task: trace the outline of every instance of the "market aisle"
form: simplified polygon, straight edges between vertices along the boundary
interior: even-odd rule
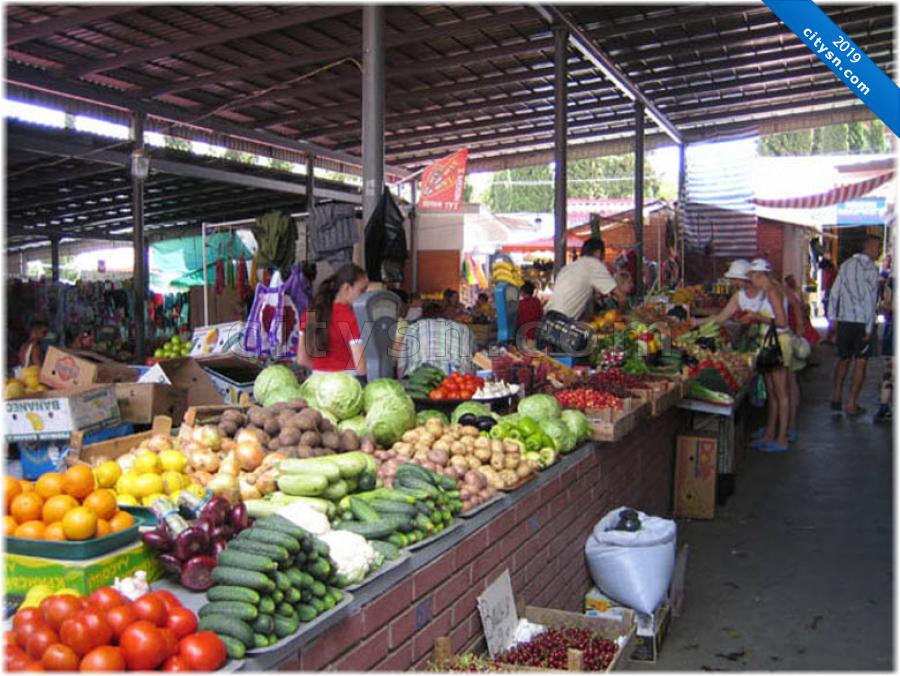
[[[800,412],[800,440],[789,454],[767,454],[751,451],[738,479],[737,490],[711,522],[680,523],[680,539],[690,545],[684,614],[674,622],[657,664],[645,667],[666,670],[856,670],[893,668],[892,587],[893,527],[892,508],[893,468],[890,424],[874,425],[870,415],[876,410],[882,359],[872,361],[862,403],[868,410],[866,417],[853,420],[832,414],[826,402],[830,391],[832,356],[829,348],[817,350],[816,359],[822,366],[808,369],[800,381],[806,401]]]

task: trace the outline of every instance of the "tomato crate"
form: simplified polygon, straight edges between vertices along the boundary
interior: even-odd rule
[[[680,401],[682,397],[682,386],[680,382],[675,382],[668,380],[654,380],[647,383],[649,387],[644,389],[634,390],[634,393],[644,402],[650,406],[650,416],[657,417]]]
[[[624,406],[620,409],[589,409],[585,411],[593,432],[592,438],[596,441],[614,442],[621,439],[635,429],[636,424],[648,415],[650,410],[649,404],[639,398],[627,398],[622,400]]]

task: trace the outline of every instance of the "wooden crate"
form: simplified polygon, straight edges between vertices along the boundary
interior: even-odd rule
[[[196,426],[209,424],[216,425],[221,419],[222,414],[228,410],[237,410],[245,413],[249,407],[235,404],[230,405],[217,405],[195,406],[189,407],[185,413],[183,421],[179,431],[179,436],[183,439],[188,439]]]
[[[593,431],[592,440],[614,442],[619,440],[634,430],[637,423],[648,415],[650,408],[649,404],[639,398],[629,398],[623,400],[623,409],[589,409],[585,412]]]
[[[96,466],[106,460],[114,460],[135,448],[142,442],[157,434],[168,435],[172,432],[173,420],[167,416],[156,416],[149,431],[111,439],[84,446],[83,432],[76,432],[72,434],[70,444],[76,452],[66,457],[69,464],[81,462]]]
[[[682,397],[682,385],[680,381],[660,380],[655,380],[648,383],[650,387],[643,389],[638,389],[634,390],[635,394],[650,407],[650,413],[651,417],[657,417],[680,401]]]

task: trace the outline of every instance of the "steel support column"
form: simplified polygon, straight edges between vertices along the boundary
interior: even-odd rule
[[[384,39],[384,7],[380,5],[365,5],[363,9],[363,67],[362,98],[362,150],[363,172],[363,222],[366,223],[374,211],[383,192],[384,178],[384,58],[385,54]]]
[[[52,281],[55,283],[59,282],[60,278],[60,252],[59,248],[60,242],[60,235],[54,235],[50,237],[51,259],[51,267]]]
[[[685,260],[684,249],[686,233],[684,226],[684,222],[686,191],[686,143],[679,144],[679,156],[677,205],[676,212],[675,244],[676,250],[680,252],[678,263],[680,272],[679,286],[683,286],[684,280]]]
[[[135,171],[134,161],[131,166],[132,180],[132,198],[134,269],[134,298],[135,354],[137,363],[142,364],[146,358],[145,333],[145,301],[148,287],[147,280],[147,264],[144,237],[144,177]],[[132,127],[133,135],[133,152],[144,151],[144,123],[145,117],[143,113],[134,113]]]
[[[554,33],[554,185],[554,276],[566,264],[567,228],[567,67],[567,54],[568,32],[563,26],[554,26]]]
[[[417,224],[417,197],[416,178],[410,182],[411,192],[409,217],[410,225],[410,248],[412,260],[411,263],[411,292],[418,292],[418,247]]]
[[[306,191],[307,211],[311,210],[311,208],[315,206],[315,177],[314,173],[316,156],[312,154],[307,156],[306,171]]]
[[[644,117],[645,111],[643,103],[635,101],[635,165],[634,188],[635,201],[634,226],[636,262],[636,278],[634,282],[634,292],[639,298],[643,296],[643,212],[644,190]]]

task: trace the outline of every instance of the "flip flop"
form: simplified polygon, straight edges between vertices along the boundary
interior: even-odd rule
[[[775,441],[771,441],[758,448],[762,451],[771,453],[778,452],[787,452],[788,450],[787,446],[782,446]]]
[[[763,448],[766,444],[770,443],[769,440],[765,440],[761,438],[755,440],[750,443],[750,448]]]
[[[760,439],[765,435],[766,431],[766,427],[760,427],[752,433],[751,438],[755,440]]]
[[[846,414],[852,417],[855,417],[865,413],[866,409],[861,406],[857,406],[855,410],[851,411],[852,410],[845,410]]]

